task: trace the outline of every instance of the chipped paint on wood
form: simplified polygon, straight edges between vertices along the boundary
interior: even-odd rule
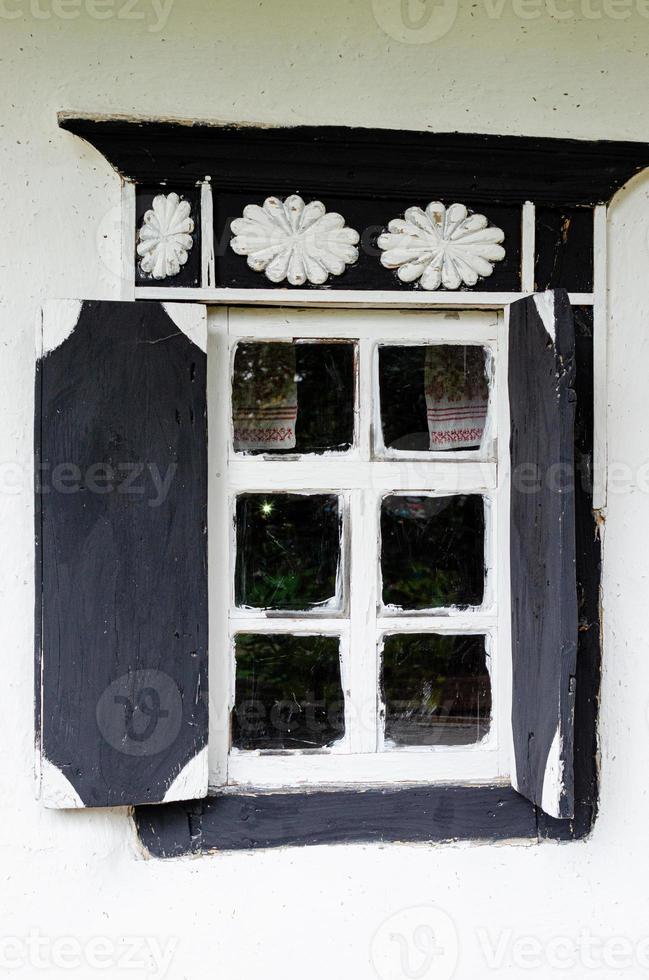
[[[169,302],[164,302],[162,305],[167,315],[185,336],[205,354],[207,350],[207,320],[205,308],[200,306]]]
[[[512,712],[517,790],[553,817],[565,819],[574,816],[573,756],[577,621],[574,456],[575,393],[573,389],[575,343],[573,317],[566,293],[557,290],[551,299],[548,294],[519,301],[510,310],[509,371],[512,485],[510,527],[512,618],[513,700]],[[551,308],[554,312],[553,324],[549,324]]]
[[[137,809],[136,818],[140,837],[149,854],[158,857],[172,857],[216,851],[246,850],[317,844],[415,842],[425,843],[476,840],[504,841],[538,838],[534,810],[530,803],[504,785],[447,785],[430,787],[384,788],[359,792],[351,788],[337,792],[309,791],[252,794],[236,793],[210,797],[206,800],[161,807],[145,806]]]
[[[82,305],[80,300],[63,300],[51,301],[45,304],[42,315],[42,331],[41,356],[45,356],[58,348],[72,333],[77,325]]]
[[[543,293],[535,294],[533,298],[536,309],[552,342],[556,343],[555,316],[555,296],[553,291],[549,290]]]
[[[565,763],[562,758],[563,746],[558,727],[548,753],[543,783],[541,801],[541,807],[547,814],[557,817],[561,815],[561,798],[564,784],[565,768]]]

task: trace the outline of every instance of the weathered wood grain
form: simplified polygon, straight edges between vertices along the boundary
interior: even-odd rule
[[[538,291],[555,288],[563,288],[571,292],[590,292],[593,288],[593,210],[587,208],[536,207],[536,244],[535,287]]]
[[[586,836],[592,829],[598,810],[599,775],[597,752],[597,725],[601,675],[600,595],[601,549],[597,519],[593,512],[593,389],[594,383],[593,314],[591,309],[573,308],[575,323],[575,388],[577,395],[575,425],[575,503],[576,525],[576,567],[579,622],[577,656],[574,737],[574,781],[575,807],[573,820],[556,820],[538,811],[539,832],[540,836],[573,839]]]
[[[44,799],[51,806],[102,806],[159,801],[176,793],[195,796],[206,789],[207,698],[206,413],[206,357],[158,303],[84,303],[74,330],[42,359],[37,376],[37,539],[40,545],[36,587],[41,634],[37,658],[37,681],[40,685]]]
[[[573,318],[566,292],[554,291],[514,303],[510,310],[509,377],[512,482],[510,551],[511,557],[513,692],[512,716],[515,754],[514,787],[552,817],[566,819],[574,814],[574,714],[577,635],[577,604],[575,558],[574,426],[575,415]]]
[[[292,845],[388,842],[437,842],[459,840],[504,840],[536,837],[536,820],[533,806],[509,787],[497,786],[440,786],[359,791],[312,792],[226,795],[174,806],[137,808],[136,817],[140,839],[152,856],[169,857],[212,851],[269,848]]]
[[[456,133],[437,133],[341,127],[287,127],[265,128],[85,117],[62,112],[58,125],[92,143],[122,175],[142,183],[196,184],[209,174],[217,190],[259,190],[272,186],[272,193],[316,192],[350,198],[422,197],[426,200],[454,198],[503,204],[521,204],[526,200],[553,205],[592,205],[606,202],[634,174],[649,164],[649,145],[642,143]]]

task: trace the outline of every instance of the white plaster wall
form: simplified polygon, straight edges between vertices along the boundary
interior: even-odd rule
[[[105,969],[65,966],[57,939],[141,937],[176,944],[166,976],[176,980],[308,977],[312,980],[373,978],[372,950],[385,978],[571,977],[636,978],[648,973],[627,956],[649,933],[647,854],[649,847],[649,642],[645,625],[649,578],[649,496],[637,470],[649,457],[649,416],[645,407],[649,366],[649,242],[649,178],[638,177],[614,205],[611,229],[610,456],[633,474],[626,491],[611,496],[607,525],[605,572],[605,675],[602,696],[602,801],[600,818],[589,842],[564,846],[333,847],[228,855],[167,862],[143,861],[125,812],[44,812],[34,799],[32,773],[33,514],[30,484],[34,326],[40,304],[48,296],[118,297],[117,253],[104,237],[117,215],[119,181],[98,153],[56,127],[55,112],[60,109],[286,123],[339,123],[393,127],[649,140],[647,101],[649,12],[640,0],[559,0],[554,7],[462,0],[458,11],[443,0],[450,30],[430,43],[402,43],[397,1],[374,0],[388,33],[379,27],[369,0],[226,0],[176,0],[163,31],[148,30],[157,20],[152,0],[139,0],[127,20],[123,1],[4,0],[0,5],[0,292],[2,296],[0,331],[0,647],[4,684],[0,715],[0,977],[158,977],[154,962],[133,970],[108,951]],[[426,973],[424,955],[412,944],[409,959],[387,970],[380,938],[386,934],[411,935],[413,926],[433,923],[444,951]],[[570,970],[558,968],[583,933],[601,945],[576,955]],[[496,968],[479,942],[482,929],[498,944]],[[456,961],[448,928],[458,933]]]

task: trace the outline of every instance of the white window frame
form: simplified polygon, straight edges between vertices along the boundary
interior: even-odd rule
[[[522,208],[521,291],[505,292],[475,290],[427,293],[423,291],[272,288],[249,288],[216,287],[216,259],[209,234],[203,235],[202,274],[200,287],[176,287],[171,284],[135,286],[133,257],[135,244],[135,188],[131,181],[124,180],[122,200],[122,300],[188,301],[207,305],[210,326],[208,369],[209,374],[210,454],[209,555],[211,582],[227,545],[222,529],[227,526],[227,496],[214,493],[214,485],[224,486],[224,471],[218,466],[227,460],[224,443],[214,424],[230,384],[228,356],[218,356],[223,331],[218,329],[219,322],[227,322],[228,308],[235,305],[250,308],[333,309],[412,312],[434,310],[497,310],[503,314],[504,332],[498,355],[502,365],[506,360],[508,305],[535,292],[535,205],[527,201]],[[573,306],[592,306],[594,326],[594,420],[593,509],[602,515],[606,514],[607,430],[606,394],[607,388],[607,205],[594,207],[594,259],[592,292],[569,294]],[[210,606],[210,790],[227,791],[227,753],[223,754],[223,730],[231,723],[218,695],[224,684],[229,684],[228,666],[215,625],[227,609],[224,595],[212,586]],[[499,548],[507,548],[496,572],[501,597],[508,588],[508,512],[499,523]],[[381,753],[383,767],[379,782],[388,784],[405,782],[403,770],[398,763],[403,753]],[[202,186],[201,207],[203,229],[212,229],[213,208],[210,184]],[[499,397],[499,443],[502,448],[509,441],[504,432],[509,423],[505,399]],[[476,781],[466,769],[447,776],[430,772],[425,781]],[[286,790],[300,787],[298,782],[279,772],[277,785]],[[339,782],[338,757],[323,756],[332,763],[334,781]],[[510,736],[503,748],[513,766],[513,750]],[[498,488],[506,496],[510,490],[502,479]],[[323,770],[323,783],[329,777]]]
[[[208,314],[209,506],[210,546],[210,787],[270,789],[314,785],[369,785],[502,780],[509,776],[512,758],[510,642],[509,638],[508,419],[506,352],[507,315],[499,310],[395,311],[221,307]],[[290,341],[296,339],[354,339],[358,344],[356,443],[351,451],[286,459],[268,454],[249,456],[233,453],[230,392],[234,347],[240,341],[261,340]],[[238,492],[338,492],[343,498],[349,536],[349,609],[340,614],[306,613],[288,616],[259,610],[237,610],[234,605],[234,499]],[[339,635],[341,639],[341,674],[346,703],[344,739],[331,749],[304,752],[230,751],[230,717],[234,702],[235,673],[233,639],[237,631]],[[485,634],[492,688],[492,720],[489,733],[481,742],[466,746],[399,747],[385,750],[377,743],[379,703],[379,652],[384,634],[396,631]],[[438,610],[405,614],[388,609],[377,615],[380,586],[378,529],[380,499],[389,492],[450,493],[480,493],[486,501],[485,560],[487,569],[484,601],[479,608]],[[377,427],[378,346],[388,344],[480,344],[488,350],[493,368],[488,424],[482,449],[452,453],[385,453],[385,458],[372,460],[371,431]]]

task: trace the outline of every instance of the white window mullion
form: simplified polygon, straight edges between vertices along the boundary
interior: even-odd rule
[[[350,541],[350,634],[349,661],[350,739],[351,751],[363,753],[377,751],[377,663],[375,642],[377,602],[378,520],[375,491],[368,485],[351,490],[349,497]],[[372,366],[372,340],[361,339],[358,346],[356,428],[360,460],[367,465],[367,474],[371,477],[371,445],[374,396]]]
[[[388,493],[396,490],[406,493],[414,493],[433,487],[436,494],[486,492],[496,488],[497,467],[495,462],[467,460],[459,462],[425,461],[410,459],[372,462],[340,454],[293,460],[259,460],[253,457],[241,460],[231,459],[229,466],[230,489],[236,492],[294,492],[366,489]]]
[[[486,613],[457,610],[445,615],[426,614],[409,614],[380,616],[378,620],[379,632],[386,633],[402,632],[407,633],[472,633],[495,629],[497,622],[497,614],[493,612]]]
[[[594,210],[594,271],[593,275],[594,307],[593,313],[594,403],[593,498],[592,505],[595,510],[605,509],[606,505],[607,441],[606,425],[607,421],[607,313],[608,299],[607,284],[607,205],[597,205]]]
[[[522,213],[522,246],[521,269],[521,288],[524,293],[533,292],[535,287],[535,230],[535,205],[529,201],[524,203]]]
[[[326,617],[315,613],[300,613],[295,616],[285,614],[275,615],[260,610],[234,609],[230,616],[231,633],[258,633],[271,634],[284,633],[306,635],[316,634],[321,635],[336,635],[348,629],[348,622],[343,618]]]
[[[201,185],[201,284],[202,288],[214,288],[216,284],[215,255],[214,244],[213,217],[213,197],[210,179],[206,178]]]
[[[509,504],[511,491],[509,395],[508,391],[509,314],[509,307],[499,317],[499,334],[494,395],[496,402],[498,441],[498,487],[495,497],[493,546],[495,550],[496,565],[494,578],[497,624],[494,641],[495,656],[491,671],[492,680],[493,716],[498,738],[499,773],[504,775],[509,773],[513,756],[513,735],[510,721],[512,697],[510,548],[510,515]]]
[[[369,490],[355,490],[350,493],[351,550],[350,573],[350,640],[348,676],[350,680],[348,695],[350,703],[350,743],[352,752],[363,753],[377,751],[377,696],[378,674],[376,647],[377,578],[376,571],[378,559],[378,510],[375,493]]]
[[[368,310],[302,309],[280,309],[267,307],[261,308],[232,307],[229,312],[231,337],[246,341],[278,340],[289,342],[296,338],[318,341],[332,338],[387,343],[431,343],[488,344],[497,339],[498,310],[485,311],[412,309],[397,312],[377,309]],[[398,293],[400,298],[407,296],[409,303],[419,298],[428,307],[436,300],[443,306],[453,294],[442,292],[438,294],[422,292]],[[508,303],[521,298],[524,293],[509,294]],[[477,294],[464,292],[465,306]],[[334,295],[333,291],[325,291],[330,298]],[[494,304],[502,309],[503,303]],[[275,294],[281,290],[271,290]]]
[[[136,199],[135,184],[129,180],[124,180],[122,184],[121,201],[121,292],[120,299],[124,301],[132,301],[135,297],[135,267],[133,259],[136,248]]]
[[[209,755],[210,786],[214,788],[225,784],[227,780],[230,725],[231,685],[232,677],[231,648],[228,623],[230,604],[230,581],[232,573],[232,556],[230,529],[230,496],[228,492],[228,453],[230,402],[230,365],[228,331],[228,310],[224,309],[213,313],[208,340],[208,421],[209,429],[208,452],[208,518],[210,531],[208,538],[208,574],[210,605],[209,631],[210,669],[210,722]]]

